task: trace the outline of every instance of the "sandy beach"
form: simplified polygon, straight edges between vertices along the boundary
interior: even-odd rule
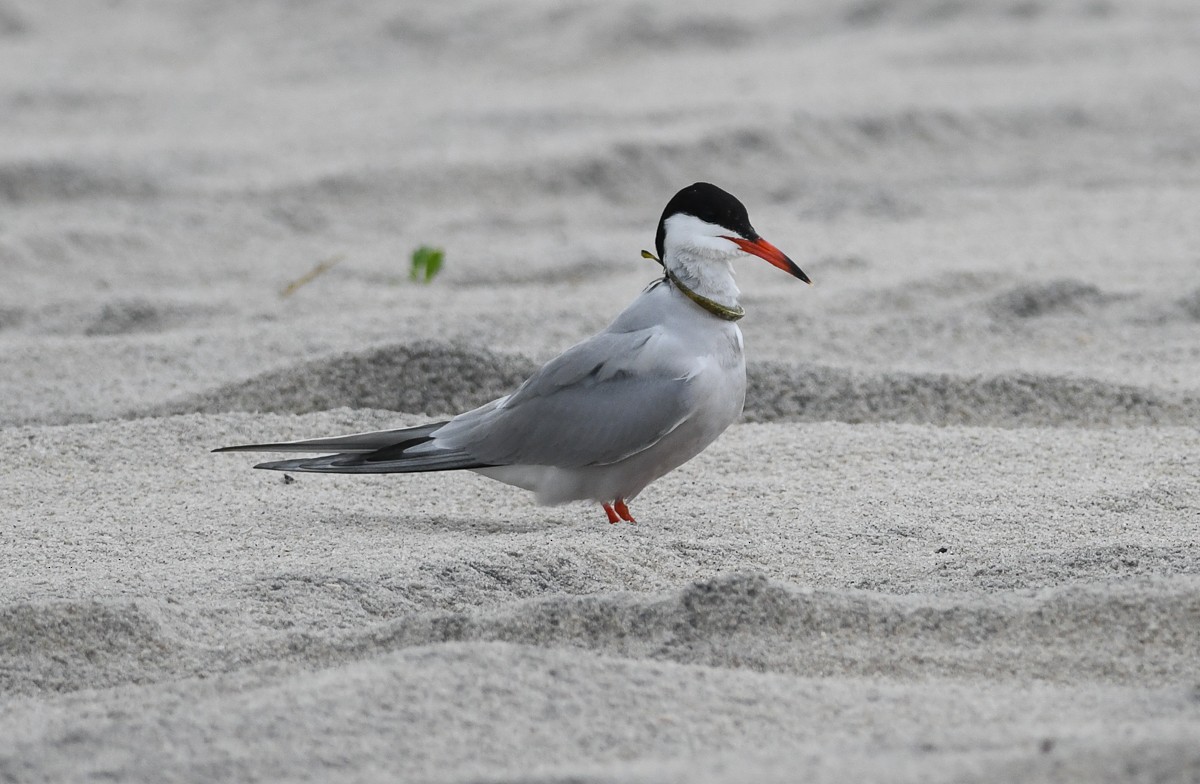
[[[1200,8],[1183,0],[1084,0],[641,4],[637,2],[382,3],[0,2],[0,781],[814,782],[1200,781],[1200,80]],[[814,278],[811,288],[750,257],[739,268],[749,386],[743,422],[635,499],[639,525],[610,526],[598,505],[536,506],[528,494],[473,474],[305,476],[251,470],[255,455],[210,453],[219,446],[409,425],[459,412],[510,391],[542,362],[602,327],[658,275],[644,258],[666,199],[695,180],[713,181],[745,201],[756,228]],[[428,285],[409,280],[409,255],[422,244],[445,249],[445,269]]]

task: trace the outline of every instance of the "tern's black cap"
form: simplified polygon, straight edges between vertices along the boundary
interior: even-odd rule
[[[690,215],[703,221],[727,228],[743,238],[753,240],[759,236],[750,223],[745,206],[733,195],[714,185],[704,182],[697,182],[681,190],[669,201],[664,210],[657,229],[656,246],[660,258],[664,258],[665,221],[672,216],[678,214]]]

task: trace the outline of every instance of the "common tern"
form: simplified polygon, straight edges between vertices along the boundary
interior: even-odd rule
[[[667,204],[657,225],[656,254],[642,253],[662,264],[664,275],[635,299],[608,327],[549,361],[512,393],[448,420],[405,428],[287,442],[231,446],[213,451],[325,452],[325,456],[260,463],[256,468],[294,472],[339,473],[407,473],[466,469],[533,492],[539,504],[553,505],[582,500],[600,502],[610,522],[636,522],[627,505],[648,485],[701,452],[742,414],[746,385],[742,335],[736,323],[743,315],[731,262],[749,253],[810,284],[809,277],[786,255],[754,230],[745,207],[737,198],[710,183],[698,182],[679,191]]]

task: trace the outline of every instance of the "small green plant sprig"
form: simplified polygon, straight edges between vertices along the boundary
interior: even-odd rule
[[[409,277],[413,281],[429,284],[440,271],[444,262],[444,250],[423,245],[412,252]]]

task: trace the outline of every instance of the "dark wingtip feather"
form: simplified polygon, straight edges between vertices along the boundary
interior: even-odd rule
[[[307,460],[286,460],[284,461],[274,461],[261,463],[254,466],[255,469],[298,471],[305,470],[302,466]]]
[[[271,451],[282,445],[278,444],[244,444],[242,445],[225,446],[210,450],[213,453],[235,452],[250,451]]]

